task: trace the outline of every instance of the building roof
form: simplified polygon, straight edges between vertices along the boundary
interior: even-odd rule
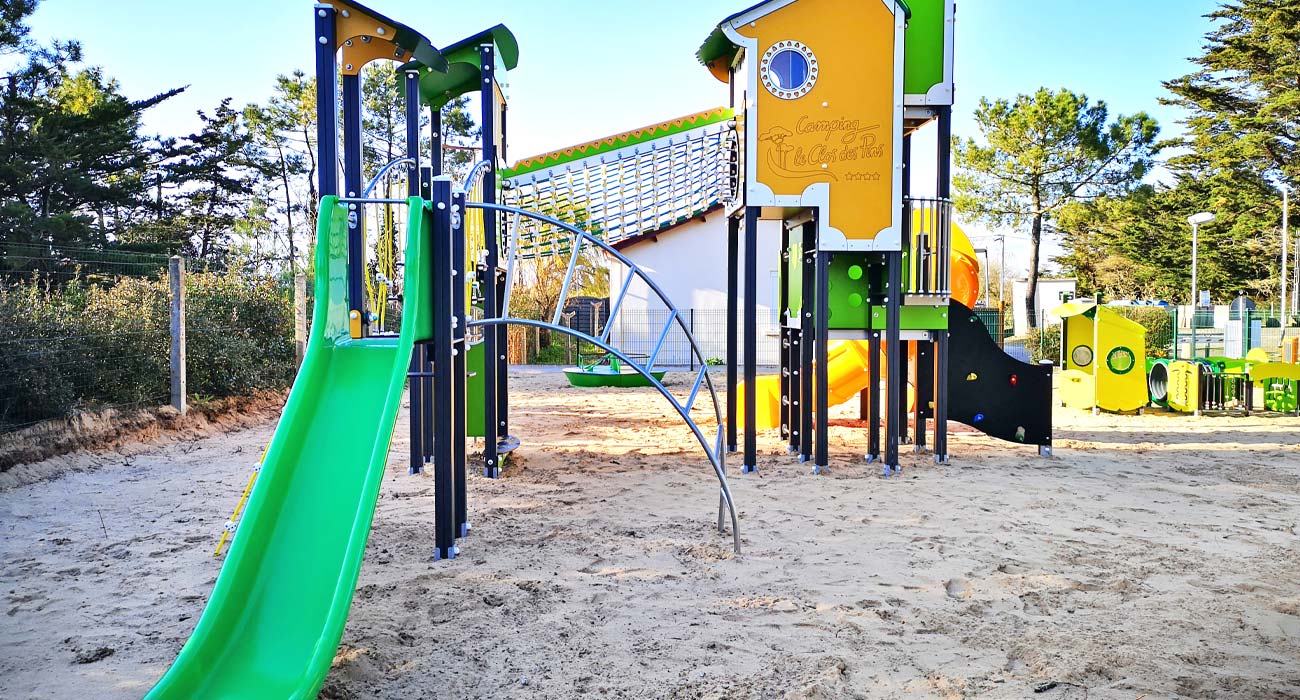
[[[656,242],[659,235],[666,233],[686,224],[697,221],[704,221],[709,214],[721,211],[723,204],[716,203],[688,218],[682,218],[664,224],[656,229],[644,231],[636,235],[624,238],[612,244],[614,248],[621,251],[648,242]]]
[[[725,106],[712,109],[654,124],[541,154],[521,159],[508,168],[501,171],[503,177],[510,178],[573,161],[662,138],[732,118],[734,112]]]

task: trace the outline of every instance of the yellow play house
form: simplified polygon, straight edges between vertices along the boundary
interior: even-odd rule
[[[1145,342],[1146,328],[1113,310],[1087,300],[1067,303],[1055,308],[1051,313],[1062,318],[1061,343],[1064,371],[1061,378],[1060,395],[1062,405],[1073,408],[1118,412],[1137,411],[1148,403],[1148,390],[1144,365],[1146,353]]]

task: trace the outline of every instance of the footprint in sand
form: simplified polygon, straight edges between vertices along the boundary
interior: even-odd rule
[[[971,597],[972,593],[968,582],[962,578],[953,578],[946,582],[946,592],[949,597],[955,599],[966,599]]]

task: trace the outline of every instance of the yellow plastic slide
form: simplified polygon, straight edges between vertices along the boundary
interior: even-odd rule
[[[869,343],[865,341],[844,341],[828,346],[828,406],[835,406],[855,398],[869,385]],[[951,276],[952,297],[968,307],[972,307],[979,295],[979,263],[974,249],[967,236],[954,223],[951,240]],[[775,429],[780,425],[780,375],[766,375],[756,378],[756,428],[761,429]],[[745,386],[742,382],[737,388],[737,401],[743,406]],[[738,411],[738,425],[744,427],[743,411]],[[909,403],[913,400],[909,389]]]

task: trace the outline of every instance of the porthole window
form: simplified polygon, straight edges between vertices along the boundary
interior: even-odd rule
[[[1081,367],[1087,367],[1093,362],[1093,353],[1091,347],[1084,345],[1078,345],[1071,352],[1071,359],[1074,365]]]
[[[1126,347],[1120,346],[1111,350],[1107,355],[1106,359],[1107,367],[1114,373],[1118,375],[1124,375],[1131,371],[1136,365],[1136,358],[1132,350]]]
[[[816,57],[808,47],[800,42],[787,40],[775,43],[763,55],[760,65],[760,74],[765,87],[773,95],[781,99],[791,100],[804,96],[812,89],[816,82],[818,74],[818,65]]]

